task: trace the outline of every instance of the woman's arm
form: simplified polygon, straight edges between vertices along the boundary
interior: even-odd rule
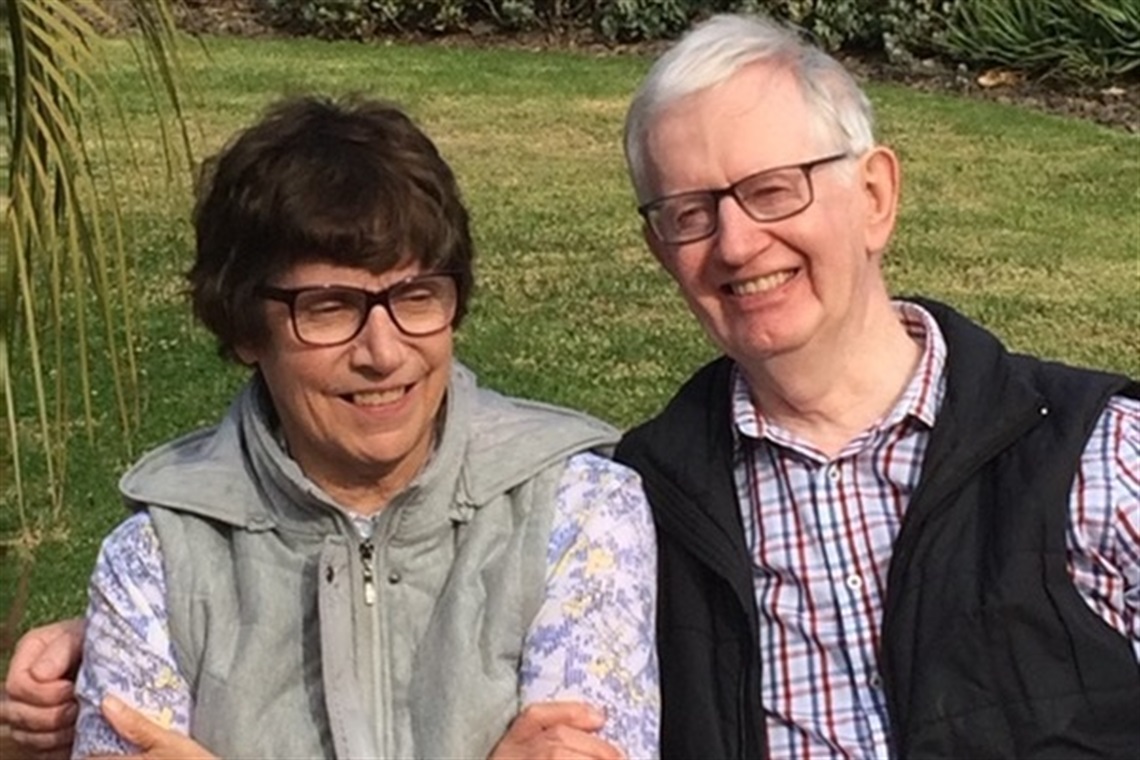
[[[139,748],[119,736],[99,711],[102,699],[110,694],[139,710],[162,727],[187,735],[192,707],[190,688],[177,666],[169,636],[161,548],[148,516],[140,512],[123,523],[104,541],[90,585],[86,635],[82,662],[76,686],[79,709],[74,756],[135,754]]]
[[[652,758],[658,755],[660,701],[655,641],[656,573],[655,533],[648,506],[637,475],[625,467],[591,454],[571,458],[559,489],[548,557],[547,597],[531,627],[524,648],[520,682],[523,704],[554,700],[581,700],[605,712],[605,722],[597,735],[621,748],[628,757]]]

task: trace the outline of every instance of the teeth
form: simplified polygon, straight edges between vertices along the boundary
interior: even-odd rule
[[[392,403],[400,399],[405,393],[405,389],[402,387],[378,392],[366,392],[353,394],[353,402],[358,405],[363,406],[378,406]]]
[[[785,283],[794,276],[796,270],[785,270],[744,282],[734,283],[730,286],[734,295],[745,295],[765,292],[773,289]]]

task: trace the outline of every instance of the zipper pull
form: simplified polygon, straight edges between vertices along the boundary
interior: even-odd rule
[[[370,606],[374,605],[376,598],[376,590],[374,581],[373,564],[374,548],[371,540],[366,540],[359,544],[359,551],[363,569],[364,599],[366,605]]]

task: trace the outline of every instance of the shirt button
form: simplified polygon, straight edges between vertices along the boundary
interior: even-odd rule
[[[845,579],[845,583],[848,588],[854,591],[861,589],[863,585],[863,579],[858,574],[851,574]]]
[[[881,689],[883,684],[881,676],[877,673],[873,673],[868,680],[870,687],[874,689]]]
[[[839,481],[841,475],[839,467],[836,465],[832,465],[828,467],[827,476],[831,481],[835,482]]]
[[[400,572],[395,569],[388,574],[387,579],[390,584],[397,584],[401,582],[402,576]]]

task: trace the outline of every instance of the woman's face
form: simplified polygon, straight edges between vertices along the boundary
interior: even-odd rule
[[[241,360],[257,366],[267,384],[291,456],[309,477],[345,506],[367,514],[378,510],[411,481],[427,461],[433,447],[434,429],[449,379],[453,348],[452,326],[427,336],[410,337],[399,330],[382,304],[371,309],[359,334],[341,346],[314,346],[302,343],[294,331],[288,304],[272,300],[263,301],[269,336],[263,346],[238,348]],[[356,268],[320,262],[300,263],[268,285],[281,290],[334,285],[379,291],[421,272],[418,264],[405,265],[378,275]]]

